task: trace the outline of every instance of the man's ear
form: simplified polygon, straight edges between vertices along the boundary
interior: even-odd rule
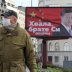
[[[13,21],[16,22],[17,20],[18,19],[14,16],[11,17],[13,17]]]

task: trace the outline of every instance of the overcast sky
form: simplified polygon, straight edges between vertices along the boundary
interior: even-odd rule
[[[38,4],[38,0],[19,0],[15,0],[16,2],[16,6],[25,6],[23,7],[31,6],[31,1],[32,1],[32,6],[36,6],[37,8]]]

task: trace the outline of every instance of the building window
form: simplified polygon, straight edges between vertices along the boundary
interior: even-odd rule
[[[47,5],[44,7],[49,7],[49,5]]]
[[[1,3],[1,7],[3,7],[3,3]]]
[[[11,6],[14,7],[14,5]]]
[[[70,46],[69,43],[65,42],[64,45],[64,51],[69,51]]]
[[[1,13],[1,8],[0,11]]]
[[[55,62],[59,62],[59,57],[57,56],[55,56]]]
[[[68,61],[68,56],[64,56],[64,61]]]
[[[51,51],[52,51],[52,46],[53,46],[51,42],[50,41],[48,50]]]
[[[56,42],[55,45],[55,51],[59,51],[60,47],[58,42]]]
[[[10,3],[7,4],[10,6]]]
[[[48,64],[52,64],[53,58],[52,56],[48,56]]]
[[[3,13],[4,13],[3,9],[2,12]]]
[[[4,8],[6,8],[6,4],[4,4]]]
[[[5,0],[2,0],[2,3],[5,3]]]

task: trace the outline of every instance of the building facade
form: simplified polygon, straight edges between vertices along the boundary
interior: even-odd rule
[[[67,61],[72,61],[72,38],[68,39],[58,40],[53,40],[47,41],[47,60],[48,64],[52,64],[60,67],[63,67],[64,62]]]
[[[15,7],[18,9],[24,12],[25,12],[25,10],[26,8],[22,6],[17,6],[19,7]]]
[[[39,0],[39,2],[38,6],[41,7],[41,6],[44,7],[62,7],[60,6],[64,7],[68,6],[72,6],[72,0]]]

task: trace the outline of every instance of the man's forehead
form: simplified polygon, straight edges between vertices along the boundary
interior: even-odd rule
[[[12,18],[14,16],[7,16],[9,17],[2,16],[2,18]]]

